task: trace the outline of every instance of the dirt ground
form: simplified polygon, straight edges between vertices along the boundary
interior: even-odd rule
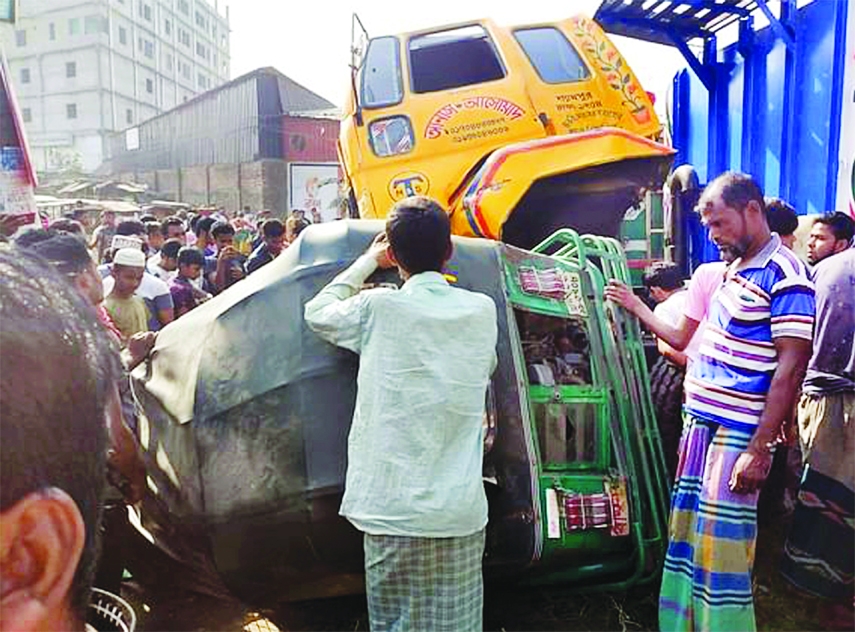
[[[191,587],[181,585],[180,578],[171,578],[175,580],[143,587],[131,581],[124,585],[123,594],[134,606],[139,618],[138,630],[151,632],[172,630],[265,632],[307,630],[333,630],[352,631],[369,630],[364,596],[338,598],[284,605],[272,612],[253,612],[237,602],[194,593]],[[485,629],[490,630],[590,630],[641,631],[657,629],[657,587],[653,585],[618,594],[578,595],[561,586],[543,588],[488,586],[485,601]],[[785,521],[773,521],[761,526],[754,585],[758,630],[801,631],[818,629],[815,601],[792,592],[775,571],[787,528]]]

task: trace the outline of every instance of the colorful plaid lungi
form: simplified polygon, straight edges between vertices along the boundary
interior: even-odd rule
[[[682,439],[669,526],[669,544],[664,566],[659,608],[660,630],[671,632],[698,630],[727,631],[751,631],[756,630],[751,580],[756,538],[756,511],[759,492],[745,495],[733,494],[727,486],[733,466],[750,441],[751,435],[746,432],[723,427],[688,415]]]
[[[485,529],[469,536],[446,538],[423,538],[364,534],[366,582],[370,628],[374,632],[392,631],[399,632],[480,632],[483,628],[483,594],[482,561],[485,545]]]
[[[803,395],[799,408],[799,424],[806,467],[781,567],[782,575],[800,589],[820,597],[851,602],[855,593],[855,481],[855,393],[841,393],[822,396]]]

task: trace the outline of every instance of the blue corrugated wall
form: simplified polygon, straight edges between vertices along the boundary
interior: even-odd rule
[[[837,160],[839,152],[846,18],[848,0],[816,0],[783,18],[795,29],[795,49],[791,52],[769,26],[718,52],[716,67],[709,69],[714,73],[717,98],[712,100],[708,91],[691,70],[682,70],[674,79],[674,98],[672,102],[673,140],[678,153],[675,164],[692,163],[704,183],[727,169],[746,171],[757,177],[767,194],[785,197],[802,215],[834,210]],[[717,251],[698,243],[695,250],[702,261],[717,258]],[[710,135],[711,116],[719,123]]]

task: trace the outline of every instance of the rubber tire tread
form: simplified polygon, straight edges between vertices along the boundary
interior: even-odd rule
[[[672,363],[664,357],[660,357],[653,366],[650,376],[651,395],[665,456],[666,465],[673,482],[676,473],[678,458],[679,444],[683,427],[682,409],[683,403],[683,383],[685,376],[684,369]]]

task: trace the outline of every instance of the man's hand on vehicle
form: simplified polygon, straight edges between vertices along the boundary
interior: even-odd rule
[[[615,303],[635,314],[643,303],[639,297],[632,291],[632,288],[621,282],[616,280],[611,280],[605,289],[605,297]]]

